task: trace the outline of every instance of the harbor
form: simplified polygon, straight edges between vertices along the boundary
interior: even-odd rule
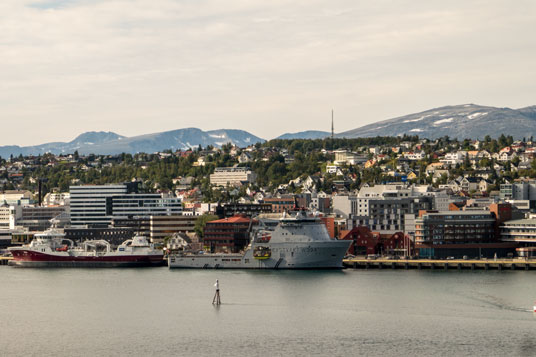
[[[532,259],[491,259],[487,260],[481,259],[395,259],[379,258],[375,259],[359,258],[343,259],[343,267],[353,269],[403,269],[407,270],[412,269],[428,269],[432,270],[436,269],[449,270],[532,270],[536,270],[536,260]]]
[[[165,267],[142,269],[17,269],[0,266],[1,300],[8,308],[3,311],[3,355],[79,356],[117,355],[186,356],[255,356],[261,351],[278,355],[317,356],[402,356],[530,355],[535,317],[532,311],[536,288],[532,282],[533,275],[524,271],[474,270],[448,271],[375,269],[363,270],[257,270],[169,269]],[[221,295],[221,305],[212,305],[217,278]],[[505,331],[520,331],[505,338]],[[21,343],[21,335],[28,336],[29,342]]]

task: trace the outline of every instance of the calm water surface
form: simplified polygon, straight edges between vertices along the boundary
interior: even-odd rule
[[[0,303],[1,309],[0,355],[49,356],[93,356],[97,355],[132,356],[170,356],[313,355],[334,356],[375,355],[381,356],[426,355],[458,356],[463,355],[536,355],[536,320],[532,307],[536,294],[536,272],[514,271],[369,271],[359,270],[329,271],[250,271],[216,270],[170,270],[166,268],[130,269],[28,269],[0,267]],[[216,277],[220,280],[223,306],[217,307],[211,305]]]

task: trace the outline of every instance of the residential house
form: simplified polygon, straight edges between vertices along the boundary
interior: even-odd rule
[[[461,190],[466,192],[477,191],[479,188],[480,179],[473,177],[464,177],[460,182],[461,186]]]
[[[251,161],[252,161],[252,156],[249,152],[243,151],[238,158],[238,162],[241,163],[247,163]]]

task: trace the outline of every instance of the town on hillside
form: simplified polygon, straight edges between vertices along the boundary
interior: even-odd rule
[[[434,140],[405,135],[396,137],[273,140],[241,148],[229,144],[163,152],[113,155],[80,155],[76,152],[62,155],[19,156],[0,159],[0,249],[27,243],[38,233],[52,228],[61,230],[68,239],[78,242],[88,239],[104,239],[115,246],[139,233],[164,249],[177,249],[187,244],[192,250],[212,252],[241,252],[247,247],[250,223],[258,216],[280,217],[293,210],[302,209],[322,219],[331,238],[353,240],[347,255],[364,256],[455,258],[531,257],[536,246],[536,144],[532,137],[519,140],[503,135],[495,139],[488,136],[482,140],[460,140],[444,137]]]

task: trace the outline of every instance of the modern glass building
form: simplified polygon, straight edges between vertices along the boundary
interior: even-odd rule
[[[415,235],[415,239],[416,243],[447,244],[460,244],[489,242],[496,241],[495,230],[495,223],[496,219],[492,213],[488,211],[450,211],[446,212],[429,212],[425,213],[420,217],[415,219],[416,228]]]
[[[138,193],[137,184],[125,183],[126,184],[70,186],[70,193],[71,198],[70,203],[71,226],[101,227],[110,225],[113,219],[166,215],[173,215],[182,214],[182,204],[180,198],[170,197],[165,197],[161,194]]]

